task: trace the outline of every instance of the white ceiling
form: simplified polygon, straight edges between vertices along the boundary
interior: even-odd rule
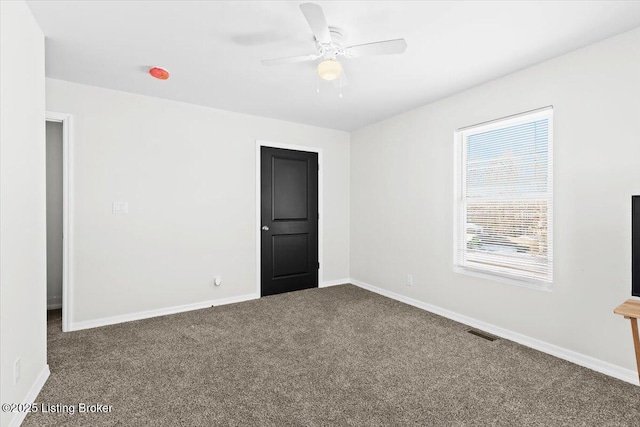
[[[315,53],[313,36],[300,10],[298,1],[198,1],[28,1],[30,8],[47,37],[46,72],[48,77],[176,100],[239,112],[349,131],[427,103],[628,30],[640,25],[640,1],[487,1],[465,2],[433,1],[315,1],[323,7],[329,25],[344,29],[347,45],[404,37],[408,43],[406,54],[341,60],[350,82],[339,99],[337,90],[329,83],[321,82],[321,94],[316,93],[317,78],[314,63],[302,63],[273,67],[261,67],[260,59]],[[169,81],[158,81],[145,72],[152,65],[164,66],[172,73]]]

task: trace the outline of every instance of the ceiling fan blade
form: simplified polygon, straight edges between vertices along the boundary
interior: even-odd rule
[[[262,60],[261,63],[264,66],[271,66],[288,64],[300,62],[305,62],[312,61],[318,58],[321,55],[311,54],[313,55],[308,55],[289,57],[272,59]]]
[[[349,83],[345,73],[344,66],[341,71],[340,75],[337,79],[333,80],[333,83],[334,87],[338,88],[342,88],[348,85]]]
[[[331,43],[331,38],[328,26],[322,9],[319,5],[312,3],[302,3],[300,8],[306,19],[317,41],[323,44]]]
[[[350,58],[371,55],[397,54],[405,52],[408,43],[403,39],[393,39],[395,40],[390,40],[358,45],[348,47],[343,50],[345,56]]]

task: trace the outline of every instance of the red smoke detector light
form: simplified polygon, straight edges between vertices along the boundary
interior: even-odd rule
[[[160,67],[153,67],[149,70],[149,74],[155,78],[162,80],[167,80],[170,76],[169,72],[166,70]]]

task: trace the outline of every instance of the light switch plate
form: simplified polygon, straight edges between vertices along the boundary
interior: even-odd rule
[[[113,213],[116,214],[127,214],[128,212],[128,202],[113,201]]]

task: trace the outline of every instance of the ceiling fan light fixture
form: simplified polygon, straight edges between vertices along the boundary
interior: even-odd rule
[[[339,62],[333,59],[328,59],[321,62],[318,66],[318,71],[319,77],[324,80],[331,81],[336,80],[340,76],[341,70],[341,66]]]

